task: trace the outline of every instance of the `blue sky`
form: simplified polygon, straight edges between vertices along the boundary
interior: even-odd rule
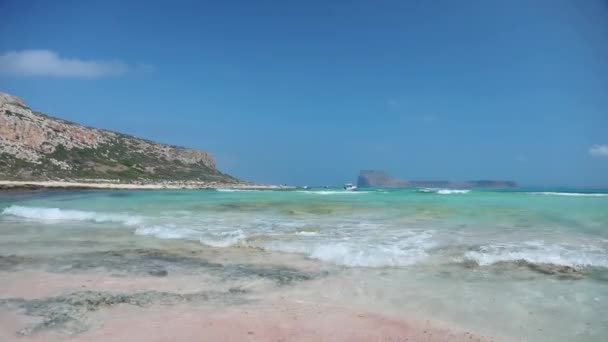
[[[88,125],[116,130],[168,143],[195,147],[213,152],[220,168],[234,175],[259,182],[332,185],[354,180],[359,169],[382,169],[403,179],[511,179],[527,185],[608,186],[608,2],[599,0],[467,1],[189,1],[1,1],[0,6],[0,90],[22,97],[34,109]]]

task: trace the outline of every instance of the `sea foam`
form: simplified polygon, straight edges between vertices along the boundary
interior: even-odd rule
[[[541,195],[558,196],[562,196],[581,197],[603,197],[608,196],[608,193],[581,193],[559,192],[530,192],[530,194],[535,195]]]
[[[221,232],[213,234],[202,234],[199,238],[200,243],[208,246],[215,247],[229,247],[235,245],[239,243],[247,238],[247,235],[240,229],[232,231]]]
[[[141,223],[142,217],[116,213],[104,213],[96,212],[55,208],[35,207],[28,207],[13,205],[2,210],[2,215],[18,217],[33,220],[50,223],[58,221],[87,221],[100,223],[107,222],[119,223],[130,226],[136,225]]]
[[[247,189],[238,189],[222,188],[218,188],[214,190],[218,192],[258,192],[263,191],[265,190]]]
[[[308,194],[323,195],[346,195],[361,194],[365,194],[370,192],[368,191],[356,191],[336,190],[323,190],[313,191],[304,190],[300,191],[295,192]]]
[[[586,249],[579,247],[575,249],[564,246],[556,245],[546,245],[542,243],[534,242],[528,242],[520,244],[493,244],[482,246],[479,250],[466,252],[464,256],[465,260],[472,260],[482,266],[492,265],[501,262],[517,261],[522,260],[536,264],[550,264],[575,267],[608,267],[608,256],[593,249]]]
[[[402,249],[397,246],[377,246],[373,248],[367,249],[355,245],[344,243],[336,243],[317,246],[310,251],[310,257],[312,258],[335,263],[341,265],[347,266],[372,267],[384,267],[405,266],[414,264],[429,256],[423,248]]]
[[[418,189],[418,192],[427,193],[434,193],[443,195],[456,194],[466,194],[470,192],[470,190],[458,189],[450,189],[430,188],[421,188],[423,189]]]
[[[183,228],[160,226],[152,226],[150,227],[141,227],[136,229],[134,233],[137,235],[149,236],[153,236],[157,238],[164,239],[174,239],[195,240],[199,240],[201,232],[191,229],[187,228]]]
[[[264,244],[263,249],[291,253],[297,253],[305,255],[310,258],[350,267],[369,267],[373,268],[407,266],[421,262],[429,256],[428,250],[436,246],[432,231],[402,231],[399,236],[387,237],[377,241],[370,240],[362,236],[358,238],[345,236],[338,240],[333,241],[324,239],[316,239],[309,241],[294,241],[290,242],[280,241],[269,241]]]

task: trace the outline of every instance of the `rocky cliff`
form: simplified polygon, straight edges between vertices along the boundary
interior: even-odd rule
[[[151,141],[111,131],[87,127],[32,111],[20,98],[0,92],[0,179],[9,180],[52,180],[56,179],[75,180],[89,179],[121,181],[158,181],[162,180],[195,181],[238,182],[235,178],[222,173],[216,169],[214,161],[210,154],[204,151],[156,143]]]
[[[516,183],[511,181],[491,180],[452,181],[442,180],[401,180],[390,176],[383,171],[375,170],[364,170],[360,172],[358,179],[357,186],[361,188],[373,187],[386,188],[406,188],[410,187],[414,188],[418,187],[441,188],[506,188],[517,187]]]

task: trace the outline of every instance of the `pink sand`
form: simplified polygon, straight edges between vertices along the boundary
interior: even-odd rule
[[[168,306],[158,305],[143,308],[124,304],[89,313],[87,317],[92,327],[87,331],[78,335],[66,336],[52,330],[37,333],[30,336],[20,336],[15,333],[38,319],[15,312],[9,312],[0,308],[0,341],[316,341],[491,341],[468,332],[446,327],[432,321],[418,321],[401,317],[392,317],[330,303],[296,300],[287,292],[280,296],[272,293],[262,297],[256,296],[257,301],[252,304],[233,306],[202,305],[188,304]],[[187,293],[205,288],[204,279],[188,276],[180,276],[164,278],[144,277],[128,277],[120,278],[99,274],[85,274],[71,275],[29,271],[25,272],[0,272],[0,298],[18,297],[33,298],[51,296],[75,290],[95,290],[128,292],[155,290]]]

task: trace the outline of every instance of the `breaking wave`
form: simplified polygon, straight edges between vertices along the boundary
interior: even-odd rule
[[[362,194],[368,193],[371,191],[356,191],[336,190],[325,190],[313,191],[303,190],[301,191],[297,191],[295,192],[302,193],[320,195],[343,195]]]
[[[412,265],[421,262],[429,256],[429,250],[437,245],[432,239],[433,231],[403,231],[401,236],[381,241],[373,241],[363,238],[359,241],[349,238],[333,241],[328,241],[317,239],[308,242],[300,241],[291,242],[279,241],[269,241],[263,244],[263,249],[282,252],[303,254],[310,258],[350,267],[395,267]],[[389,244],[389,240],[395,241]]]
[[[318,232],[310,231],[299,231],[295,233],[295,235],[304,236],[318,236],[319,234]]]
[[[227,247],[232,246],[245,240],[247,236],[242,230],[238,229],[233,231],[221,232],[213,234],[202,234],[199,239],[200,243],[208,246],[215,247]]]
[[[200,236],[200,232],[192,229],[160,226],[153,226],[151,227],[141,227],[136,229],[134,233],[137,235],[147,236],[151,236],[162,239],[174,239],[195,240],[199,240]]]
[[[220,192],[257,192],[262,191],[264,190],[248,189],[239,189],[221,188],[216,188],[215,191]]]
[[[445,189],[427,188],[417,189],[418,192],[427,193],[433,193],[445,195],[448,194],[466,194],[470,192],[470,190],[458,189]]]
[[[463,259],[473,261],[482,266],[492,265],[503,262],[513,262],[522,260],[534,264],[549,264],[574,267],[576,268],[593,267],[608,267],[608,255],[594,250],[587,250],[579,248],[573,249],[558,245],[547,245],[537,242],[529,242],[521,245],[505,244],[488,245],[482,246],[478,250],[466,252]]]
[[[28,207],[13,205],[2,210],[2,215],[12,216],[44,222],[67,221],[85,221],[101,223],[107,222],[118,223],[130,226],[138,225],[142,222],[142,217],[124,214],[114,213],[103,213],[87,211],[54,208],[34,207]]]
[[[414,264],[429,256],[423,248],[403,249],[394,246],[388,246],[370,249],[363,249],[357,246],[341,243],[332,244],[317,246],[310,251],[310,257],[319,260],[332,262],[341,265],[349,266],[376,267],[405,266]]]
[[[151,236],[162,239],[180,239],[185,240],[198,241],[202,244],[213,247],[229,247],[245,240],[247,236],[241,229],[233,230],[235,231],[213,232],[204,231],[188,228],[165,226],[152,226],[150,227],[140,227],[135,230],[135,235]]]
[[[223,215],[218,216],[200,215],[195,212],[182,217],[167,216],[159,217],[146,217],[126,214],[13,205],[1,210],[0,215],[47,223],[70,222],[116,223],[134,229],[134,234],[165,239],[177,239],[197,241],[204,245],[214,247],[249,246],[278,252],[297,253],[310,258],[351,267],[397,267],[430,262],[436,263],[473,262],[481,266],[512,262],[524,261],[534,264],[551,264],[578,268],[591,267],[608,268],[607,240],[583,240],[579,243],[562,241],[547,243],[541,240],[517,241],[508,236],[505,241],[497,242],[482,241],[473,247],[457,243],[452,234],[425,228],[419,229],[408,229],[401,226],[376,224],[365,219],[341,219],[329,222],[321,221],[310,222],[276,217],[239,217],[231,219]]]
[[[603,197],[608,196],[608,193],[581,193],[559,192],[530,192],[530,194],[536,195],[540,195],[561,196],[582,197]]]

